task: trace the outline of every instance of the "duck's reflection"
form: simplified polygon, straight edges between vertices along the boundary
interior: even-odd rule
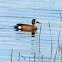
[[[17,29],[17,30],[14,31],[18,31],[22,32],[20,31],[27,32],[31,32],[33,38],[34,36],[35,38],[35,34],[37,30],[28,30],[20,29],[22,30]]]

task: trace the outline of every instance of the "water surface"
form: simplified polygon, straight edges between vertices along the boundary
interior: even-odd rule
[[[11,52],[13,52],[12,54],[12,62],[19,62],[17,61],[22,62],[42,62],[42,57],[43,59],[43,62],[54,62],[55,59],[55,62],[62,62],[62,2],[61,0],[57,1],[59,0],[35,0],[36,1],[32,0],[31,1],[27,0],[22,0],[24,1],[18,0],[19,1],[13,0],[10,1],[6,0],[0,0],[0,62],[11,62]],[[34,19],[35,19],[42,23],[41,32],[40,34],[40,28],[41,24],[36,24],[37,28],[38,28],[36,32],[35,37],[32,37],[32,33],[31,32],[15,31],[14,27],[12,27],[18,23],[22,23],[31,24],[31,20]],[[36,57],[34,61],[34,52]],[[50,29],[49,26],[49,22],[50,24]],[[20,56],[19,58],[19,54],[20,52]],[[12,50],[13,48],[13,51]],[[43,54],[43,57],[42,56]]]

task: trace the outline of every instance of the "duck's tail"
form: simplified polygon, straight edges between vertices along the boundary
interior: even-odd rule
[[[15,25],[14,28],[17,29],[18,29],[18,25]]]

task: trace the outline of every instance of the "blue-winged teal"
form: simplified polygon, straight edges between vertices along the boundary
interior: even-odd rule
[[[33,19],[32,21],[32,25],[24,24],[20,24],[20,23],[15,25],[14,27],[19,30],[26,31],[37,30],[37,26],[36,28],[35,23],[39,23],[39,22],[35,20],[37,19]]]

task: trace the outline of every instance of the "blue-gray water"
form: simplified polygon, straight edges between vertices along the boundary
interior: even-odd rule
[[[12,61],[13,62],[18,62],[18,58],[19,60],[19,62],[37,62],[42,62],[42,54],[43,56],[43,62],[54,62],[55,59],[55,62],[62,62],[62,45],[61,47],[62,43],[62,19],[61,21],[62,17],[62,1],[60,0],[0,0],[0,62],[11,62],[11,52],[13,48]],[[22,23],[31,24],[31,20],[34,19],[35,19],[42,23],[41,31],[41,34],[40,31],[40,26],[41,24],[36,24],[36,25],[38,29],[36,32],[35,37],[32,37],[31,32],[15,31],[14,27],[12,27],[18,23]],[[35,61],[34,60],[34,53],[35,51],[36,55]],[[49,21],[50,23],[50,29],[49,26]],[[20,59],[19,56],[19,52],[20,54]],[[50,32],[51,29],[51,34]],[[40,38],[39,37],[40,34]]]

